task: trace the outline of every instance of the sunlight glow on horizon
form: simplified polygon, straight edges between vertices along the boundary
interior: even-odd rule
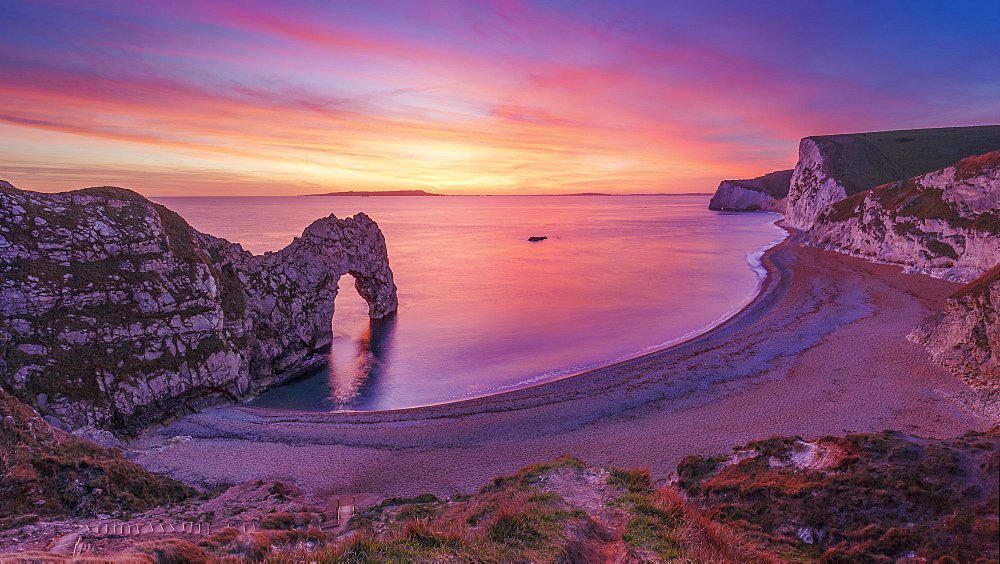
[[[794,165],[799,137],[853,131],[985,124],[1000,121],[998,40],[985,13],[999,8],[985,1],[974,16],[969,9],[916,2],[906,14],[896,14],[890,3],[846,3],[805,13],[791,1],[753,9],[732,3],[501,1],[376,2],[363,9],[343,3],[262,0],[204,3],[192,0],[122,4],[111,0],[0,2],[6,15],[0,29],[0,177],[25,190],[60,191],[96,185],[120,185],[148,195],[288,195],[339,190],[423,189],[445,193],[710,192],[721,179],[752,177]],[[903,33],[922,36],[920,48],[898,44]],[[831,49],[827,37],[854,34]]]

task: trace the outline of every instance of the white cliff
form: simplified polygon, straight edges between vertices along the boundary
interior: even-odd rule
[[[709,204],[709,209],[720,211],[762,211],[783,213],[785,209],[785,201],[788,194],[792,170],[785,170],[773,172],[763,176],[752,179],[738,180],[723,180],[718,187]]]
[[[1000,126],[978,126],[932,129],[891,131],[806,137],[800,141],[799,158],[792,175],[785,214],[787,225],[804,230],[809,229],[824,208],[847,197],[883,184],[924,174],[952,164],[965,157],[1000,150]]]
[[[980,390],[1000,391],[1000,288],[1000,264],[979,279],[961,289],[947,301],[945,310],[929,318],[909,335],[910,339],[924,345],[931,354],[934,361],[950,369],[973,387]]]
[[[820,210],[805,236],[810,244],[884,262],[903,265],[911,272],[919,272],[954,281],[971,282],[1000,262],[1000,150],[983,155],[969,157],[947,167],[916,177],[887,184],[846,198]]]

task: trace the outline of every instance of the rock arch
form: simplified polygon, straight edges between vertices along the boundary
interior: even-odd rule
[[[385,240],[376,223],[364,214],[342,219],[331,216],[317,220],[283,250],[253,256],[237,244],[194,230],[177,213],[123,188],[101,187],[51,195],[24,191],[0,181],[0,385],[47,416],[50,422],[67,429],[90,425],[124,434],[138,433],[149,424],[208,406],[247,399],[273,384],[324,361],[323,349],[332,339],[331,324],[340,276],[351,272],[373,319],[385,317],[397,308],[396,289],[389,266]]]

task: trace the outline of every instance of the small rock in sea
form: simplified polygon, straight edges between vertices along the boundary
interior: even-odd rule
[[[535,242],[542,241],[547,239],[547,236],[532,236],[527,239],[530,242]]]

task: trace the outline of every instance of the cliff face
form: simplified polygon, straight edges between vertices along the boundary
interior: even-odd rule
[[[924,345],[931,354],[934,361],[948,368],[973,387],[982,390],[1000,391],[1000,297],[1000,264],[990,271],[949,298],[944,311],[929,318],[909,335],[910,339]]]
[[[864,133],[808,137],[800,140],[799,159],[792,175],[785,215],[787,224],[800,229],[810,229],[822,210],[833,203],[860,192],[888,183],[924,174],[950,165],[965,157],[1000,150],[1000,126],[965,127]]]
[[[1000,262],[1000,150],[987,154],[967,158],[945,168],[906,180],[894,182],[843,199],[820,211],[806,237],[810,244],[871,258],[881,261],[906,265],[910,271],[921,272],[956,281],[970,282]]]
[[[800,142],[798,163],[791,175],[786,200],[773,199],[759,182],[777,173],[749,181],[723,181],[709,206],[713,209],[770,209],[778,212],[783,202],[786,224],[803,230],[806,243],[904,267],[908,270],[971,285],[951,299],[947,310],[925,322],[910,337],[926,345],[934,359],[976,387],[1000,389],[996,355],[1000,348],[996,266],[1000,261],[1000,126],[979,126],[806,137]]]
[[[39,409],[54,425],[74,428],[90,425],[119,432],[135,433],[154,421],[215,404],[242,400],[318,361],[317,351],[330,343],[333,309],[340,275],[352,273],[374,319],[396,310],[396,294],[383,237],[376,224],[364,214],[340,220],[332,216],[314,221],[296,241],[281,251],[255,256],[235,244],[194,230],[177,214],[130,191],[116,188],[94,188],[59,194],[42,194],[22,191],[2,182],[0,196],[0,382],[17,397]]]
[[[792,170],[786,170],[773,172],[757,178],[744,180],[725,180],[721,182],[710,202],[708,209],[722,211],[763,211],[783,213],[785,209],[785,203],[789,190]]]

